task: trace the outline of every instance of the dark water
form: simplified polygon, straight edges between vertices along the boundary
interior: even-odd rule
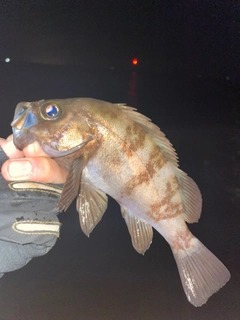
[[[188,226],[191,230],[209,249],[215,253],[230,270],[232,277],[229,283],[200,308],[196,308],[187,302],[170,248],[163,238],[155,231],[152,246],[143,257],[134,251],[117,203],[110,198],[108,209],[102,220],[88,239],[80,229],[74,205],[59,217],[63,224],[61,236],[54,248],[45,256],[35,259],[22,269],[6,274],[0,281],[0,320],[81,319],[86,320],[129,319],[152,320],[158,319],[211,320],[236,320],[240,318],[239,302],[240,298],[240,239],[239,235],[240,215],[240,170],[239,166],[240,148],[239,87],[228,82],[206,79],[189,79],[180,75],[161,75],[133,70],[81,70],[28,65],[0,65],[0,79],[1,131],[0,136],[4,137],[11,133],[9,124],[16,104],[20,101],[28,101],[46,98],[64,98],[78,96],[87,96],[114,102],[125,102],[137,108],[159,125],[173,144],[179,155],[180,165],[199,185],[204,199],[202,216],[198,224]]]

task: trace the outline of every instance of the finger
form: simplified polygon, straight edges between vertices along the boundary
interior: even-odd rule
[[[13,142],[13,135],[11,135],[7,137],[7,139],[0,138],[0,145],[9,158],[22,158],[23,156],[28,157],[38,157],[42,156],[45,157],[49,157],[42,149],[37,141],[36,141],[33,143],[24,148],[23,151],[18,150],[15,146]]]
[[[6,139],[0,138],[0,146],[1,146],[3,150],[9,158],[19,158],[23,157],[23,152],[17,149],[13,143],[13,141],[12,139],[8,139],[9,137]]]
[[[13,139],[13,134],[9,135],[6,139],[8,141],[14,140]]]
[[[64,183],[66,179],[67,174],[65,170],[58,165],[53,159],[44,157],[37,157],[33,158],[10,159],[5,162],[2,167],[2,174],[5,179],[9,181],[16,181],[25,180],[41,182],[46,183]]]
[[[31,144],[30,144],[23,149],[23,153],[25,157],[49,157],[42,149],[38,142],[36,141]]]

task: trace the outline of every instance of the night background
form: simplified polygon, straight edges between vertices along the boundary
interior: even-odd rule
[[[143,257],[135,252],[118,205],[114,200],[110,199],[108,208],[102,220],[88,239],[80,229],[74,203],[66,213],[58,215],[63,224],[60,238],[55,246],[47,255],[33,260],[24,268],[4,275],[0,280],[0,320],[61,319],[130,319],[153,320],[157,319],[212,320],[239,320],[240,254],[239,227],[240,191],[240,107],[240,5],[239,1],[222,0],[102,1],[80,1],[0,1],[0,99],[2,114],[0,118],[1,137],[7,137],[11,132],[10,124],[16,104],[21,101],[30,101],[52,98],[90,97],[113,102],[126,102],[153,120],[168,137],[179,155],[180,167],[196,181],[203,195],[203,211],[199,223],[189,226],[190,230],[223,262],[232,274],[231,281],[200,308],[194,308],[186,299],[170,248],[164,239],[155,231],[152,245]],[[138,59],[138,65],[131,64],[133,57]]]

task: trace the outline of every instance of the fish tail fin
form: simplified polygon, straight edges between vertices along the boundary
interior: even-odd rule
[[[186,295],[190,303],[197,307],[207,302],[208,298],[226,284],[230,278],[230,274],[228,270],[219,259],[202,244],[195,236],[192,240],[193,246],[189,246],[189,248],[179,249],[172,248],[173,254],[175,258],[179,272],[182,284]]]

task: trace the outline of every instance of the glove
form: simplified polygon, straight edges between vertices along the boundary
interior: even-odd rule
[[[40,256],[46,254],[55,244],[59,235],[61,225],[57,217],[58,210],[56,208],[62,189],[62,185],[57,185],[29,182],[6,182],[0,173],[0,278],[5,272],[9,272],[23,267],[34,257]],[[8,159],[6,155],[0,147],[0,168],[4,161]]]

